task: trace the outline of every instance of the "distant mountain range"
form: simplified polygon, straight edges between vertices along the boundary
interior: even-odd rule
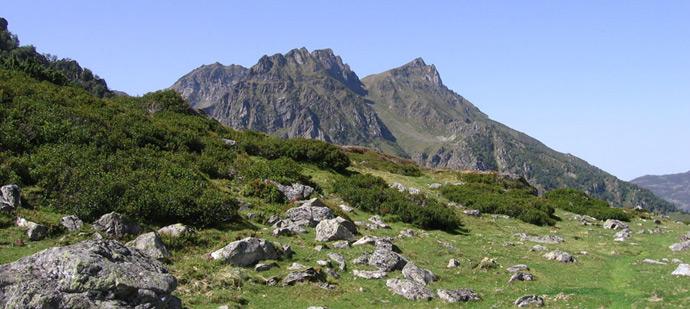
[[[182,94],[193,108],[200,110],[232,128],[257,130],[283,137],[302,137],[318,139],[338,144],[367,146],[389,153],[412,159],[427,167],[469,170],[492,170],[524,177],[541,191],[564,187],[576,188],[608,201],[615,206],[640,206],[653,210],[666,211],[674,209],[673,205],[657,197],[649,191],[620,180],[574,156],[554,151],[535,139],[491,119],[470,102],[444,85],[437,69],[418,58],[400,67],[360,79],[354,71],[329,49],[310,51],[301,47],[282,54],[261,57],[256,65],[248,68],[237,65],[224,66],[218,63],[202,66],[181,77],[171,88]]]
[[[639,186],[650,190],[659,196],[676,205],[680,208],[686,211],[690,211],[690,171],[676,174],[662,175],[649,175],[637,178],[631,181],[633,183]]]

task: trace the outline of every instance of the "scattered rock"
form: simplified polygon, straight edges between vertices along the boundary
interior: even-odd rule
[[[297,283],[306,282],[325,282],[324,276],[313,268],[307,268],[306,270],[300,271],[296,271],[288,273],[282,281],[282,285],[286,286],[289,285],[293,285]]]
[[[254,268],[256,270],[254,271],[260,272],[269,270],[272,268],[277,266],[277,264],[275,263],[257,263]]]
[[[395,182],[391,184],[390,183],[389,187],[398,190],[400,192],[404,192],[408,189],[402,184],[397,182]]]
[[[320,252],[323,250],[328,248],[327,246],[323,245],[316,245],[314,248],[315,251]]]
[[[498,219],[510,219],[510,216],[501,214],[492,214],[491,216],[493,220]]]
[[[35,241],[41,240],[45,238],[48,234],[48,229],[45,225],[33,223],[34,222],[30,222],[27,231],[27,235],[30,240]]]
[[[463,289],[450,290],[446,289],[438,289],[437,294],[440,299],[448,303],[466,302],[471,301],[477,301],[482,299],[480,297],[474,290],[465,288]]]
[[[360,265],[364,265],[369,263],[369,260],[370,254],[364,254],[352,260],[352,263],[355,264]]]
[[[683,262],[682,260],[675,258],[671,260],[673,263],[678,264],[682,264]]]
[[[299,263],[295,262],[293,262],[288,268],[288,270],[299,270],[306,269],[307,267]]]
[[[321,221],[334,218],[335,216],[333,212],[330,208],[326,207],[318,206],[309,206],[315,204],[313,203],[310,204],[291,208],[286,211],[286,218],[291,221],[296,222],[305,221],[309,222],[309,226],[313,227]]]
[[[373,253],[368,257],[368,264],[375,267],[380,270],[388,272],[396,270],[401,270],[408,263],[402,256],[390,249],[383,247],[377,246]]]
[[[408,189],[408,193],[412,195],[417,195],[421,193],[421,190],[417,188],[411,187]]]
[[[509,280],[508,283],[511,283],[515,281],[532,281],[534,280],[534,276],[532,274],[528,273],[521,272],[517,272],[512,275]]]
[[[314,188],[309,186],[298,183],[294,183],[290,185],[283,185],[277,182],[273,181],[267,180],[267,183],[275,185],[280,192],[285,196],[288,201],[295,201],[302,200],[307,198],[314,192]]]
[[[499,265],[496,261],[495,259],[484,257],[479,263],[476,267],[477,268],[483,270],[487,270],[497,268]]]
[[[67,231],[72,232],[79,230],[80,230],[83,225],[83,221],[78,218],[77,216],[73,215],[69,215],[61,218],[60,223]]]
[[[564,263],[571,263],[575,262],[575,260],[573,256],[567,252],[562,251],[558,250],[554,250],[544,255],[545,258],[551,260],[555,260]]]
[[[387,274],[387,272],[378,270],[376,271],[355,270],[354,270],[353,271],[353,275],[356,277],[367,279],[380,279],[384,278]]]
[[[329,266],[330,263],[328,261],[324,260],[317,260],[316,262],[318,266],[324,267]]]
[[[622,242],[631,237],[632,234],[630,230],[628,229],[624,229],[615,233],[614,237],[614,241]]]
[[[326,241],[343,240],[350,240],[354,238],[354,233],[356,233],[356,229],[355,225],[351,222],[341,217],[338,217],[334,219],[327,219],[320,222],[318,224],[316,227],[316,241],[320,241],[322,242]]]
[[[447,268],[456,268],[460,266],[460,261],[456,259],[450,259],[447,265]]]
[[[433,190],[440,189],[442,186],[442,184],[438,183],[431,183],[433,184],[429,184],[428,187]]]
[[[642,261],[642,262],[646,264],[661,265],[667,265],[667,263],[665,262],[660,261],[647,258]]]
[[[266,223],[269,225],[273,225],[280,221],[280,217],[276,215],[271,215],[268,219]]]
[[[473,209],[467,209],[463,211],[464,214],[470,216],[479,217],[481,216],[481,212],[479,210]]]
[[[291,246],[286,244],[282,246],[282,251],[283,249],[282,256],[284,258],[290,258],[294,255],[294,251],[292,250]]]
[[[152,258],[160,260],[163,259],[168,258],[171,256],[157,233],[153,232],[142,234],[135,239],[127,243],[126,246],[137,249],[141,251],[146,255]]]
[[[514,273],[522,271],[528,271],[529,269],[529,267],[527,265],[523,264],[516,264],[518,265],[514,265],[507,268],[506,270],[511,273]]]
[[[427,288],[423,285],[414,281],[405,279],[388,279],[386,282],[386,286],[394,293],[404,297],[409,300],[429,300],[433,298],[433,294],[431,290]]]
[[[676,252],[680,251],[684,251],[690,248],[690,240],[687,240],[685,241],[673,244],[670,246],[669,247],[671,250]]]
[[[390,229],[389,225],[384,223],[381,217],[377,215],[374,215],[368,219],[369,223],[367,223],[367,228],[372,229]]]
[[[338,206],[342,211],[346,213],[350,213],[354,211],[354,208],[351,207],[345,204],[342,204]]]
[[[262,260],[271,259],[277,259],[281,256],[272,243],[263,239],[252,237],[248,237],[241,240],[235,241],[220,249],[211,253],[211,257],[215,260],[221,260],[230,264],[243,267],[252,265]]]
[[[517,299],[514,303],[517,307],[526,307],[533,306],[540,307],[544,306],[544,300],[542,297],[535,295],[527,295],[521,297]]]
[[[130,221],[122,215],[116,212],[112,212],[102,216],[96,221],[92,224],[95,229],[104,233],[109,237],[119,239],[129,234],[136,235],[140,233],[141,229],[138,224]]]
[[[236,141],[231,139],[221,138],[221,140],[225,145],[229,146],[233,146],[237,144],[237,142]]]
[[[690,276],[690,264],[679,264],[677,268],[672,272],[672,275],[679,276]]]
[[[181,223],[176,223],[178,224],[174,224],[163,227],[158,230],[158,234],[162,236],[167,236],[173,238],[177,238],[185,235],[189,233],[190,233],[190,229],[185,225]]]
[[[344,271],[346,268],[346,263],[345,258],[343,255],[336,253],[330,252],[332,253],[328,253],[328,258],[335,262],[338,266],[339,270]]]
[[[606,229],[612,229],[616,230],[621,229],[629,229],[629,225],[619,220],[611,219],[607,219],[604,223],[603,227]]]
[[[535,245],[530,248],[530,251],[535,252],[546,251],[547,249],[547,248],[541,245]]]
[[[537,243],[550,244],[556,244],[561,243],[565,241],[563,237],[556,235],[549,235],[539,236],[529,235],[525,233],[517,233],[519,234],[514,234],[519,237],[521,241],[528,241]]]
[[[437,280],[437,278],[431,271],[424,269],[420,268],[413,263],[409,262],[402,268],[402,273],[405,278],[416,282],[425,285]]]
[[[50,248],[12,263],[0,266],[0,307],[7,308],[174,308],[181,308],[181,301],[172,294],[176,287],[176,280],[161,263],[146,256],[138,250],[132,250],[114,240],[88,240],[70,246]]]
[[[577,221],[582,225],[588,226],[595,225],[597,221],[597,219],[593,217],[585,215],[582,215],[576,214],[573,216],[573,220]]]
[[[349,247],[350,246],[348,241],[344,240],[340,241],[337,241],[332,243],[332,246],[337,249],[344,249]]]
[[[411,238],[416,236],[416,234],[414,230],[410,229],[403,229],[405,230],[401,230],[398,236],[398,237],[403,238]]]
[[[374,244],[377,240],[379,238],[371,236],[366,235],[368,236],[364,236],[358,240],[351,245],[356,246],[368,244]]]

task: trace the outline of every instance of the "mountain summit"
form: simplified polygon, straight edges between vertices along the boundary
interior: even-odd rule
[[[422,58],[417,58],[399,67],[360,79],[341,58],[328,49],[309,51],[303,47],[286,53],[260,57],[257,64],[248,69],[237,66],[206,65],[184,76],[171,87],[183,95],[194,108],[200,109],[221,122],[234,128],[258,130],[284,137],[303,137],[323,140],[339,144],[361,145],[409,158],[427,167],[468,170],[493,171],[524,177],[541,192],[564,187],[580,189],[618,206],[641,206],[649,209],[667,211],[675,208],[671,204],[654,196],[651,192],[620,180],[576,157],[552,150],[537,140],[491,119],[470,102],[444,85],[436,66],[427,64]]]

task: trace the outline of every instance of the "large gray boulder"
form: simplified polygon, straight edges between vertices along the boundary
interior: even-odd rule
[[[248,266],[253,265],[262,260],[271,259],[277,259],[280,257],[280,253],[271,242],[258,238],[252,237],[248,237],[241,240],[235,241],[220,249],[211,253],[211,257],[215,260],[220,260],[233,265],[245,267]]]
[[[316,241],[321,241],[350,240],[354,239],[354,233],[356,233],[356,228],[353,223],[341,217],[336,217],[338,218],[332,219],[321,220],[316,227]]]
[[[67,231],[72,232],[80,230],[83,225],[83,223],[81,219],[74,215],[67,215],[69,216],[62,217],[60,221],[60,223]]]
[[[5,185],[0,188],[0,211],[6,212],[10,212],[21,206],[20,190],[19,186],[13,184]]]
[[[447,289],[438,289],[437,294],[440,299],[448,303],[464,302],[473,301],[477,301],[481,299],[479,295],[475,291],[471,289],[464,288],[464,289],[449,290]]]
[[[0,307],[5,308],[181,308],[180,300],[170,294],[176,289],[176,280],[161,263],[146,256],[137,250],[131,250],[117,241],[109,240],[88,240],[70,246],[50,248],[12,263],[0,266]]]
[[[407,263],[407,260],[397,253],[387,247],[381,246],[377,246],[372,254],[368,256],[368,264],[375,267],[379,270],[390,272],[396,270],[402,270]]]
[[[275,185],[280,192],[285,196],[288,201],[296,201],[308,198],[314,191],[314,188],[310,187],[310,186],[297,183],[294,183],[290,185],[283,185],[279,183],[274,181],[269,182]]]
[[[295,222],[306,221],[310,227],[313,227],[323,220],[329,219],[333,219],[335,216],[333,212],[330,208],[326,207],[319,206],[301,205],[303,206],[294,207],[287,210],[285,214],[286,215],[286,219]]]
[[[437,280],[437,277],[430,271],[419,267],[412,262],[408,262],[402,269],[402,273],[405,278],[416,282],[425,285]]]
[[[135,239],[131,241],[126,244],[128,247],[135,248],[141,251],[148,256],[155,259],[159,259],[159,260],[168,258],[171,256],[158,234],[154,232],[148,232],[150,233],[141,234]]]
[[[14,223],[20,228],[26,230],[27,235],[30,240],[35,241],[41,240],[45,238],[48,234],[48,228],[44,225],[29,221],[23,218],[18,217]]]
[[[181,237],[190,233],[190,229],[185,225],[181,223],[178,223],[170,225],[161,228],[158,230],[158,234],[162,236],[165,236],[173,238],[177,238]]]
[[[424,286],[424,285],[414,281],[406,279],[387,279],[386,284],[390,291],[394,293],[404,297],[409,300],[428,300],[432,299],[434,295],[431,290]]]
[[[92,224],[95,229],[104,233],[109,237],[119,239],[129,234],[132,235],[136,235],[140,233],[141,229],[139,225],[135,223],[130,221],[122,215],[116,212],[112,212],[102,216],[96,221]]]
[[[606,229],[612,229],[616,230],[621,229],[629,229],[629,225],[619,220],[611,219],[607,219],[604,223],[603,227]]]

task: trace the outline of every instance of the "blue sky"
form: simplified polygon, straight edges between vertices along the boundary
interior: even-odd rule
[[[309,49],[331,48],[362,77],[401,65],[418,56],[436,65],[446,86],[466,97],[491,117],[540,140],[554,149],[576,155],[625,180],[643,175],[690,171],[690,1],[340,1],[236,1],[4,1],[0,14],[9,20],[11,31],[19,35],[22,43],[37,45],[41,51],[75,59],[107,80],[111,88],[137,94],[168,87],[180,76],[200,65],[215,62],[251,66],[262,54],[272,54],[303,46]]]

